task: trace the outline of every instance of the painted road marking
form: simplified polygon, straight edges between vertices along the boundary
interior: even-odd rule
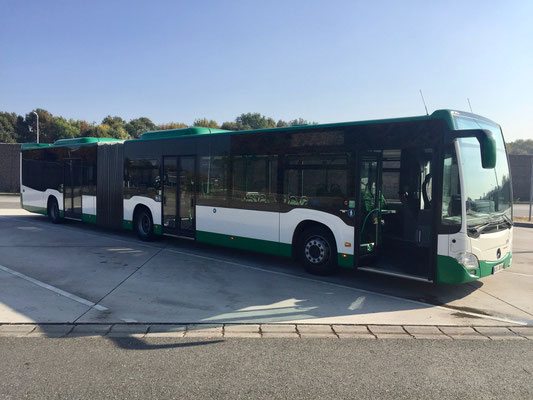
[[[25,280],[34,284],[77,302],[93,308],[99,311],[104,311],[108,310],[106,307],[99,305],[75,295],[58,288],[35,279],[20,273],[4,266],[0,264],[0,270]]]

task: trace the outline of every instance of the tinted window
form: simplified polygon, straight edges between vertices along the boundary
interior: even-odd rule
[[[137,160],[126,160],[125,179],[125,186],[124,190],[126,200],[134,196],[143,196],[153,198],[157,196],[160,189],[159,162],[156,160],[139,159]]]
[[[328,210],[337,211],[344,206],[344,202],[348,196],[348,159],[347,155],[335,155],[316,156],[312,155],[293,157],[288,157],[284,177],[284,195],[283,199],[284,203],[289,205],[315,208]]]
[[[277,156],[259,155],[254,156],[236,156],[232,157],[232,199],[236,207],[240,203],[277,203],[276,197],[277,167]]]

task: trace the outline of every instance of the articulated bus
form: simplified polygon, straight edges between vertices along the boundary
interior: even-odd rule
[[[339,267],[363,270],[438,283],[463,283],[496,273],[510,266],[512,261],[512,234],[511,179],[502,131],[499,125],[481,116],[463,112],[440,110],[430,115],[417,117],[290,127],[236,132],[198,127],[145,133],[139,139],[123,141],[99,138],[60,139],[52,145],[24,144],[21,151],[21,204],[26,210],[46,214],[55,224],[65,218],[80,220],[106,227],[133,230],[145,241],[160,235],[169,235],[224,246],[295,258],[312,274],[331,274]]]

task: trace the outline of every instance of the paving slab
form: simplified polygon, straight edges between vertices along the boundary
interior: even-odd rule
[[[261,325],[262,338],[300,338],[296,329],[296,325],[284,325],[266,324]]]
[[[35,337],[56,338],[60,338],[65,336],[72,331],[75,325],[67,324],[61,324],[57,325],[56,324],[52,325],[37,325],[35,329],[26,336],[31,337]]]
[[[183,337],[187,328],[186,325],[150,325],[149,329],[145,336],[146,338],[155,337]]]
[[[510,329],[517,334],[528,339],[533,340],[533,327],[511,327]]]
[[[333,325],[332,327],[334,331],[339,338],[353,338],[372,339],[377,338],[370,332],[366,326],[354,325]]]
[[[21,325],[13,324],[11,325],[0,325],[0,336],[24,336],[28,334],[34,330],[36,326],[30,325]]]
[[[297,325],[297,330],[302,338],[337,338],[337,336],[333,330],[330,325]]]
[[[404,329],[411,335],[415,337],[415,339],[444,339],[451,340],[450,336],[447,336],[436,327],[434,326],[404,326]]]
[[[140,338],[144,337],[149,327],[148,325],[130,325],[116,324],[118,325],[113,325],[110,331],[107,335],[107,337],[133,337]]]
[[[401,326],[391,325],[380,326],[370,325],[368,327],[371,332],[379,339],[413,339],[414,337],[408,334]]]
[[[223,337],[223,325],[188,325],[185,333],[185,337],[193,337],[208,338]]]
[[[105,325],[88,324],[84,325],[76,325],[68,335],[68,337],[76,337],[91,336],[89,337],[98,336],[104,336],[111,330],[111,325]]]
[[[224,325],[224,337],[229,338],[261,338],[260,328],[260,324],[245,324],[243,325]]]
[[[488,337],[492,340],[527,340],[523,337],[518,335],[509,329],[505,327],[476,327],[475,329],[481,334]]]
[[[440,330],[445,334],[451,337],[452,339],[457,340],[467,339],[472,340],[489,340],[489,338],[480,334],[475,330],[471,327],[439,327]]]

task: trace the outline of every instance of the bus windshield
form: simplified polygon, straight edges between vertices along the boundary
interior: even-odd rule
[[[463,198],[466,202],[466,221],[469,228],[475,227],[493,222],[506,222],[511,220],[511,199],[510,176],[504,141],[500,127],[487,121],[463,116],[454,116],[457,129],[486,129],[492,132],[496,140],[496,148],[497,152],[495,169],[483,169],[481,159],[480,144],[476,138],[458,138],[458,144],[464,181],[465,194]]]

